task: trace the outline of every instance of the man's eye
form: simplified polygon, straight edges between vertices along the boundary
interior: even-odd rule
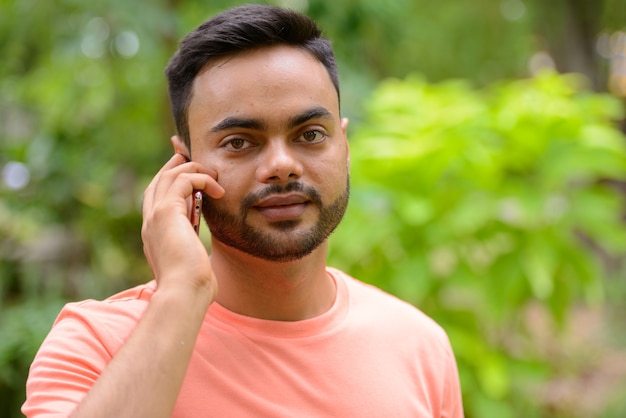
[[[236,138],[229,140],[225,145],[226,148],[234,150],[241,150],[247,148],[248,144],[246,140],[239,138]]]
[[[310,131],[304,132],[301,136],[304,142],[310,143],[314,143],[319,142],[325,139],[326,135],[322,132],[318,130],[312,130]]]

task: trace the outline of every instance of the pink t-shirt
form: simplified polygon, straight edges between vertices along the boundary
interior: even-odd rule
[[[238,315],[215,303],[209,307],[174,411],[173,417],[217,416],[222,417],[448,417],[461,418],[463,414],[456,363],[446,334],[436,323],[412,306],[376,288],[358,281],[335,269],[328,268],[337,284],[337,298],[331,309],[317,318],[292,322],[271,321]],[[63,309],[32,364],[27,385],[27,399],[22,410],[27,417],[67,416],[85,395],[136,325],[155,290],[155,282],[150,282],[101,301],[92,300],[69,304]]]

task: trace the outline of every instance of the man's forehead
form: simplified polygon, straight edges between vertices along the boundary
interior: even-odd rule
[[[310,52],[302,48],[286,45],[262,47],[214,59],[206,64],[195,77],[193,87],[194,93],[199,89],[219,90],[220,85],[231,90],[237,89],[237,84],[249,84],[245,87],[261,88],[266,85],[271,87],[282,82],[294,84],[308,84],[315,83],[317,88],[327,88],[336,90],[330,75],[322,62]],[[229,82],[230,86],[223,86]],[[245,94],[245,90],[240,93]]]
[[[211,112],[215,123],[219,120],[229,117],[240,117],[244,119],[268,118],[268,111],[290,117],[313,108],[323,108],[331,115],[339,116],[338,95],[326,69],[315,57],[306,51],[293,47],[272,47],[259,49],[223,58],[214,62],[199,73],[195,80],[189,111]]]
[[[254,61],[258,63],[266,62],[270,62],[277,59],[282,62],[290,59],[290,57],[297,58],[304,58],[318,63],[323,66],[322,62],[311,52],[303,48],[291,45],[283,44],[273,45],[261,46],[238,52],[232,53],[219,57],[214,58],[206,62],[199,71],[197,75],[198,76],[205,72],[215,68],[226,68],[232,65],[236,65],[241,62]]]

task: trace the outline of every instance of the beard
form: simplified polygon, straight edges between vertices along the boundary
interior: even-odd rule
[[[335,229],[345,214],[349,198],[350,183],[347,175],[345,189],[336,200],[325,205],[319,193],[315,188],[305,186],[298,182],[293,182],[283,186],[275,184],[245,196],[240,205],[239,213],[230,212],[223,208],[219,207],[219,201],[205,196],[202,211],[213,238],[229,246],[255,257],[274,262],[286,262],[300,259],[312,252],[322,244]],[[316,206],[319,214],[317,222],[311,227],[306,230],[297,230],[300,220],[275,221],[268,224],[273,231],[264,231],[247,223],[248,212],[253,209],[256,203],[269,196],[288,192],[299,192],[309,199],[308,204]]]

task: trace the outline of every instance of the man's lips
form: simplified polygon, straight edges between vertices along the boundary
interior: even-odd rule
[[[275,221],[293,219],[303,214],[310,200],[305,196],[301,194],[287,194],[285,195],[276,195],[270,196],[256,203],[253,207],[266,217]]]
[[[300,194],[295,194],[291,193],[293,194],[277,195],[270,196],[256,203],[254,206],[258,208],[262,208],[280,206],[285,206],[305,203],[310,200],[305,196]]]

